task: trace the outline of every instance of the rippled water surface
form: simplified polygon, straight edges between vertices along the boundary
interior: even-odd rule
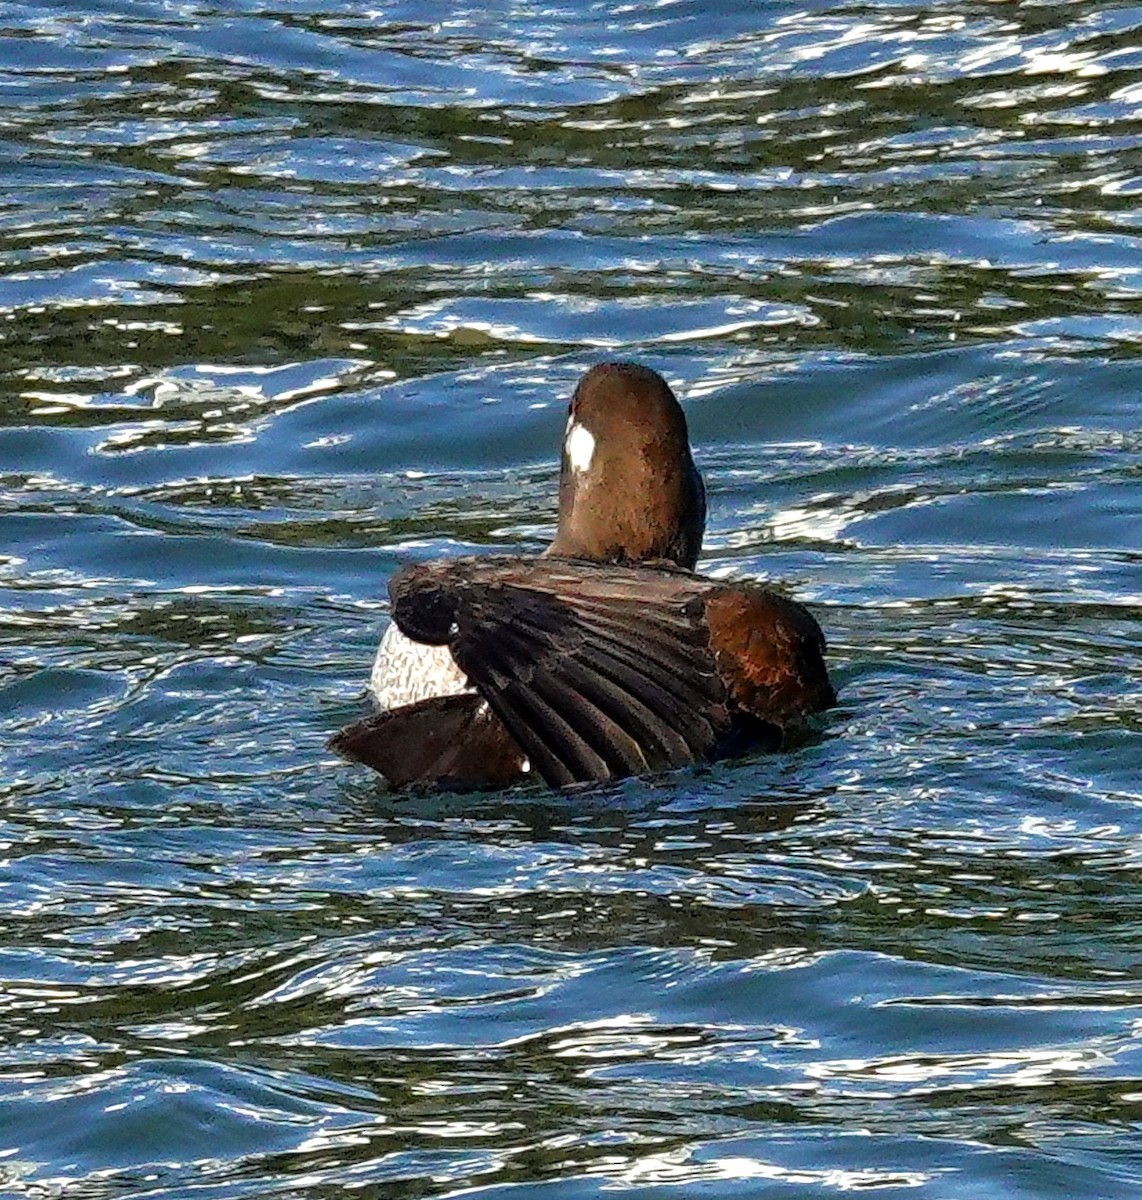
[[[8,0],[0,14],[0,1189],[12,1197],[542,1197],[825,1197],[860,1188],[916,1197],[1138,1197],[1142,1192],[1142,216],[1142,7],[1109,2],[917,4],[899,0],[477,6],[318,0]],[[712,503],[705,569],[783,580],[820,615],[842,700],[819,741],[797,751],[580,793],[396,798],[322,750],[328,732],[362,711],[367,663],[387,619],[384,581],[398,562],[462,550],[539,550],[553,528],[555,456],[569,390],[587,364],[631,357],[665,372],[683,398]]]

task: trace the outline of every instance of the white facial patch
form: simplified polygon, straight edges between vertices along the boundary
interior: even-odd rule
[[[581,473],[589,470],[595,447],[595,438],[584,425],[577,423],[572,423],[568,431],[565,444],[568,460],[574,472]]]

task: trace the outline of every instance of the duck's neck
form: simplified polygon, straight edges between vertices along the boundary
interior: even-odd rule
[[[641,465],[608,471],[603,463],[591,471],[577,472],[570,467],[566,453],[560,484],[560,514],[556,535],[546,554],[594,561],[635,563],[665,561],[693,570],[701,549],[706,514],[705,493],[701,477],[688,455],[686,465],[664,478]]]

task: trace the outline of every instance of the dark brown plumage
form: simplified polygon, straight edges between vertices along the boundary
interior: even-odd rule
[[[447,786],[457,791],[508,787],[520,778],[522,757],[519,746],[478,693],[433,697],[401,708],[375,713],[340,730],[328,741],[328,748],[347,759],[362,763],[383,775],[394,788]]]
[[[743,732],[778,744],[804,728],[806,717],[834,702],[823,660],[824,640],[814,619],[799,605],[756,584],[715,582],[679,569],[614,566],[567,559],[531,559],[488,557],[449,560],[401,569],[390,582],[394,619],[405,634],[430,644],[446,644],[483,699],[546,782],[555,787],[677,768],[713,757],[740,743]],[[411,722],[423,716],[422,705],[384,715],[391,721],[405,710]]]
[[[700,554],[706,515],[705,488],[691,455],[685,414],[667,383],[656,372],[632,363],[602,364],[586,373],[575,390],[569,409],[569,431],[578,425],[592,432],[595,448],[588,470],[575,470],[565,442],[561,463],[559,518],[556,535],[546,554],[602,562],[640,563],[662,561],[693,569]]]
[[[381,771],[394,786],[500,787],[532,767],[553,787],[671,769],[753,747],[778,748],[803,732],[812,717],[834,703],[820,626],[802,605],[756,583],[715,581],[693,574],[705,523],[705,491],[690,454],[685,418],[666,382],[654,372],[631,364],[605,364],[586,373],[572,398],[561,468],[559,523],[555,539],[542,558],[486,557],[454,559],[403,568],[389,582],[394,622],[404,635],[422,645],[445,645],[477,694],[439,696],[374,715],[341,731],[329,743],[338,753]]]

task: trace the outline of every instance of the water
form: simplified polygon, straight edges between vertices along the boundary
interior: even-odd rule
[[[1142,8],[1112,3],[739,3],[480,8],[303,0],[8,2],[0,14],[0,1040],[0,1193],[15,1197],[445,1197],[818,1197],[869,1187],[888,1197],[1136,1197],[1142,1192],[1142,657],[1142,220]],[[631,357],[664,371],[684,398],[712,506],[704,569],[786,580],[826,626],[841,702],[820,741],[798,751],[586,792],[395,798],[321,749],[328,732],[359,713],[371,653],[386,620],[384,581],[397,562],[461,550],[537,551],[553,528],[555,455],[570,387],[589,363]]]

